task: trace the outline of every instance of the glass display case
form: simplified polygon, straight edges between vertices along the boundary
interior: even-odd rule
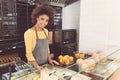
[[[83,65],[83,64],[79,64],[79,73],[82,74],[86,75],[87,76],[91,77],[91,80],[109,80],[109,79],[120,67],[120,56],[119,58],[120,53],[120,49],[115,49],[110,52],[103,52],[105,53],[102,52],[93,57],[91,57],[87,59],[84,60],[85,63],[85,60],[87,65],[86,67],[84,63],[84,67],[84,68],[80,65]],[[93,60],[96,62],[91,63],[89,62],[93,62],[89,60]],[[116,80],[115,78],[114,80]]]
[[[101,52],[96,55],[96,56],[83,59],[79,59],[79,62],[77,62],[77,61],[71,64],[63,66],[64,65],[58,66],[54,65],[54,66],[47,64],[43,65],[42,67],[43,67],[41,71],[40,72],[34,68],[33,67],[20,70],[16,72],[12,73],[11,74],[11,80],[109,80],[109,79],[116,71],[117,70],[120,68],[120,56],[119,58],[120,53],[120,49],[116,49],[118,50],[114,50],[108,53],[106,51],[105,53]],[[9,73],[8,73],[5,75],[9,75]],[[23,65],[22,67],[24,67]],[[7,80],[6,78],[5,80]]]

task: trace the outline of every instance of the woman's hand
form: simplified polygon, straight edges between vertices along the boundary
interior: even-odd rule
[[[50,59],[49,58],[49,63],[52,65],[60,65],[57,61]]]
[[[42,67],[40,66],[35,66],[37,70],[41,71],[42,69]]]
[[[38,65],[36,61],[29,61],[29,63],[33,65],[37,70],[41,71],[42,67]]]

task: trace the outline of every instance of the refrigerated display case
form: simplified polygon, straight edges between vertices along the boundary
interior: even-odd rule
[[[42,66],[43,68],[40,73],[36,69],[32,67],[28,69],[28,68],[17,71],[18,72],[11,73],[11,80],[109,80],[109,78],[111,78],[117,70],[117,74],[118,73],[120,66],[120,56],[119,58],[120,53],[120,49],[117,49],[107,52],[103,55],[97,54],[101,56],[96,57],[100,59],[99,60],[93,57],[90,57],[86,59],[83,59],[83,61],[85,61],[84,67],[83,65],[82,67],[80,66],[84,64],[83,63],[79,65],[79,64],[75,62],[69,65],[65,66],[57,66],[55,65],[53,66],[49,64],[46,64]],[[90,60],[94,60],[94,63],[90,63]],[[116,80],[118,79],[113,79],[112,77],[112,80]],[[119,78],[119,75],[116,77]],[[10,73],[5,74],[7,75]],[[85,65],[86,64],[88,65]]]
[[[107,52],[103,55],[102,56],[98,54],[100,56],[97,56],[97,60],[98,58],[97,62],[95,59],[96,58],[92,58],[92,57],[88,59],[94,59],[96,62],[97,63],[93,64],[87,67],[86,69],[79,71],[80,73],[90,77],[93,78],[90,80],[109,80],[109,78],[111,78],[118,69],[119,71],[120,65],[120,56],[119,58],[120,53],[120,49],[115,49],[110,52],[108,54]],[[90,70],[90,66],[91,66],[94,65],[92,70]],[[119,78],[118,80],[119,80],[120,78],[118,77],[120,76],[116,76]],[[112,79],[112,80],[116,80],[118,79]],[[79,68],[81,69],[80,65]]]

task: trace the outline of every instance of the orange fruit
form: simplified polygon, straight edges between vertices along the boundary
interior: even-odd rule
[[[67,59],[65,62],[65,65],[69,65],[70,63],[71,62]]]
[[[69,58],[70,63],[71,61],[72,63],[74,59],[71,55]]]
[[[69,57],[69,55],[64,55],[64,57],[68,59]]]
[[[59,61],[61,64],[64,64],[64,61],[62,57]]]
[[[83,54],[79,54],[80,59],[81,58],[84,58],[85,56],[85,54],[81,53]]]
[[[69,55],[66,55],[64,56],[63,57],[64,62],[69,59]]]
[[[59,55],[58,59],[60,60],[60,59],[64,57],[61,55]]]
[[[76,58],[80,58],[79,55],[81,53],[76,53],[75,56]]]
[[[64,62],[67,60],[67,57],[64,57],[62,58]]]
[[[96,53],[94,52],[92,52],[90,53],[92,57],[95,57],[96,55]]]

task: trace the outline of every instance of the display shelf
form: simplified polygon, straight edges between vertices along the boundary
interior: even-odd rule
[[[88,58],[83,59],[83,61],[79,63],[75,62],[72,64],[66,66],[62,66],[58,65],[60,66],[54,65],[55,66],[48,64],[42,65],[43,68],[42,69],[40,74],[37,74],[36,71],[38,72],[39,71],[34,68],[34,71],[32,68],[28,68],[20,70],[17,72],[13,72],[12,74],[12,78],[10,79],[15,80],[22,80],[20,79],[26,80],[24,79],[36,80],[37,77],[38,79],[39,80],[60,80],[58,79],[65,80],[75,80],[79,79],[86,80],[109,80],[109,79],[115,72],[117,70],[120,68],[120,58],[117,56],[120,55],[120,49],[116,49],[118,50],[111,51],[110,53],[104,53],[103,55],[103,52],[101,53],[96,54],[100,56],[97,56],[97,61],[94,55],[94,58],[93,56]],[[94,62],[91,61],[95,60],[94,61]]]
[[[81,80],[97,80],[95,79],[100,80],[108,80],[115,72],[117,70],[120,68],[120,56],[119,58],[120,53],[120,49],[115,49],[117,50],[114,50],[108,53],[106,52],[100,52],[95,55],[97,56],[93,56],[88,58],[83,59],[81,62],[76,64],[76,63],[69,65],[65,67],[64,65],[64,68],[61,70],[66,71],[67,68],[69,70],[72,71],[76,72],[74,73],[70,75],[69,75],[71,73],[70,71],[68,74],[66,72],[66,75],[68,75],[70,76],[66,78],[70,78],[68,79],[64,79],[67,80],[71,80],[71,79],[73,80],[73,77],[76,76],[75,80],[76,79],[77,80],[78,75],[77,77],[76,75],[78,74],[86,76],[86,78],[90,78],[88,79],[83,79]],[[80,77],[79,76],[79,79],[82,79]],[[56,72],[58,71],[59,72],[57,69]]]
[[[91,74],[94,79],[95,76],[100,78],[97,79],[100,80],[106,80],[111,76],[115,73],[114,72],[120,68],[120,56],[119,58],[120,53],[120,49],[116,49],[118,50],[114,50],[111,52],[107,53],[100,55],[102,54],[97,54],[97,56],[95,57],[91,57],[87,59],[86,60],[86,61],[91,59],[95,61],[95,63],[93,64],[88,64],[91,62],[86,62],[87,65],[85,65],[84,63],[84,68],[80,65],[83,65],[83,64],[78,64],[79,66],[79,72],[77,72],[91,77]],[[91,68],[90,67],[92,67],[92,71]],[[94,80],[93,78],[92,80]],[[95,66],[92,66],[93,65]]]

